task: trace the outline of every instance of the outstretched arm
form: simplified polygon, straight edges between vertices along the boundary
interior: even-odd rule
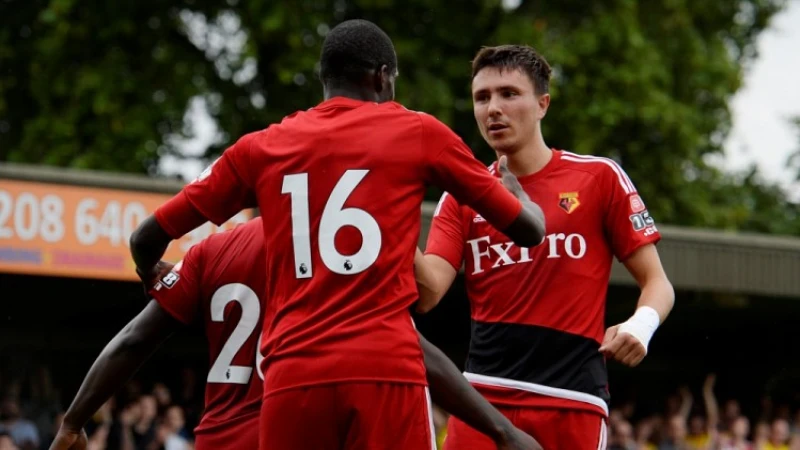
[[[423,351],[432,400],[450,413],[456,416],[470,426],[485,434],[497,443],[499,449],[528,450],[541,450],[541,446],[532,438],[518,429],[483,397],[471,385],[447,356],[435,346],[419,335]]]
[[[674,305],[674,290],[663,269],[658,253],[654,244],[647,244],[634,252],[624,263],[627,269],[636,280],[641,290],[636,312],[625,322],[608,329],[601,350],[605,355],[631,367],[638,365],[646,355],[649,342],[658,327],[668,316]]]
[[[416,311],[420,313],[426,313],[435,307],[446,293],[452,284],[458,272],[447,261],[440,257],[432,254],[424,255],[421,250],[417,247],[414,263],[414,267],[415,277],[419,294],[419,300],[416,307]]]
[[[137,273],[142,280],[147,286],[151,286],[157,271],[155,268],[157,264],[162,258],[169,244],[173,239],[161,225],[160,225],[153,214],[141,223],[137,229],[131,234],[129,247],[134,261],[136,263]],[[206,220],[201,218],[201,224]]]
[[[519,246],[528,247],[536,246],[544,240],[546,233],[546,229],[544,213],[539,205],[533,202],[524,190],[516,177],[509,170],[507,164],[507,157],[504,155],[499,158],[498,168],[501,175],[502,183],[512,194],[520,200],[522,207],[518,216],[503,232],[506,235]]]
[[[75,398],[66,413],[57,437],[51,449],[68,449],[73,447],[63,444],[75,440],[79,440],[82,428],[91,417],[115,392],[119,390],[163,342],[183,325],[161,308],[156,301],[151,300],[140,314],[130,321],[111,341],[103,350],[88,372]]]

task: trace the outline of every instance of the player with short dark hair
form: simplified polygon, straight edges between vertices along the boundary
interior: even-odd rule
[[[336,27],[336,32],[328,35],[324,42],[320,58],[320,78],[324,86],[349,85],[375,69],[385,66],[389,73],[395,73],[398,68],[397,57],[391,40],[387,34],[373,23],[362,20],[353,20],[342,23]]]
[[[96,360],[65,416],[62,426],[51,448],[55,450],[80,450],[83,445],[81,429],[94,412],[132,376],[137,367],[147,359],[166,338],[186,325],[203,321],[211,364],[207,379],[204,413],[195,431],[195,450],[235,449],[257,449],[259,445],[259,422],[263,377],[260,369],[257,342],[261,333],[261,318],[270,308],[267,300],[257,293],[265,291],[265,256],[261,217],[231,230],[213,235],[191,248],[182,261],[172,267],[162,264],[162,275],[149,292],[154,300],[115,337]],[[538,448],[532,439],[517,429],[474,390],[445,355],[420,336],[433,398],[447,410],[486,433],[501,449],[522,450]]]
[[[491,165],[492,172],[512,172],[521,186],[543,210],[549,228],[543,244],[535,248],[517,245],[485,220],[482,214],[445,192],[435,211],[424,257],[416,258],[423,303],[428,309],[437,303],[451,285],[459,269],[464,265],[467,293],[471,304],[472,334],[465,376],[519,427],[533,435],[546,448],[594,449],[605,448],[605,426],[609,397],[605,356],[635,367],[645,355],[650,338],[673,307],[674,294],[655,247],[660,235],[633,183],[618,164],[610,159],[576,154],[547,147],[542,136],[541,123],[550,104],[549,87],[550,68],[546,60],[529,46],[508,45],[481,49],[473,63],[472,93],[475,117],[483,137],[496,152],[501,162]],[[604,331],[606,292],[614,256],[624,264],[642,289],[637,311],[628,321]],[[458,419],[450,419],[445,449],[467,450],[492,448],[492,444]]]
[[[532,48],[515,45],[503,45],[494,47],[484,47],[477,54],[472,63],[472,74],[473,80],[483,68],[496,69],[502,71],[520,71],[528,76],[537,95],[549,94],[549,87],[552,70],[546,59]]]
[[[541,210],[526,198],[517,199],[486,171],[458,136],[432,116],[408,110],[392,100],[397,69],[392,41],[375,25],[365,21],[347,21],[331,30],[323,45],[321,63],[325,101],[310,110],[297,112],[264,130],[243,136],[197,179],[143,222],[131,238],[131,250],[142,278],[149,280],[168,243],[208,220],[219,224],[246,207],[258,206],[265,217],[263,229],[267,250],[266,277],[269,282],[264,293],[273,309],[265,321],[262,347],[265,387],[261,416],[262,446],[277,450],[298,448],[298,435],[313,449],[344,448],[423,449],[434,445],[422,353],[408,309],[418,298],[412,263],[420,228],[420,209],[427,184],[438,185],[480,212],[519,245],[537,245],[545,234]]]

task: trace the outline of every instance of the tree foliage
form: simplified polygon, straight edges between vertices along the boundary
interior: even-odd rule
[[[741,85],[744,68],[755,56],[755,39],[784,4],[784,0],[703,0],[630,0],[539,2],[525,1],[514,11],[505,10],[499,0],[314,0],[290,1],[230,0],[226,1],[192,0],[81,3],[76,0],[5,0],[0,8],[0,160],[137,172],[152,171],[161,155],[179,153],[178,137],[192,134],[192,122],[185,112],[190,100],[201,97],[222,133],[207,152],[210,158],[242,134],[263,127],[295,110],[312,106],[322,98],[315,65],[325,32],[342,20],[359,17],[376,21],[394,38],[400,62],[398,99],[409,107],[431,113],[453,126],[486,162],[493,157],[474,127],[469,90],[469,61],[482,44],[527,43],[543,52],[555,69],[552,104],[543,126],[548,144],[577,152],[611,156],[623,164],[660,222],[790,233],[800,232],[797,217],[779,189],[760,180],[757,173],[725,174],[705,162],[708,156],[720,153],[731,124],[728,102]]]

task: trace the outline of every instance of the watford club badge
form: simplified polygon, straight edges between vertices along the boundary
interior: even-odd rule
[[[568,214],[570,214],[578,208],[580,204],[578,197],[578,192],[571,192],[567,193],[561,193],[559,196],[559,206]]]

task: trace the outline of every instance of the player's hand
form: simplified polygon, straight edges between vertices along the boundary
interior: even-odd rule
[[[502,184],[517,198],[522,201],[530,202],[531,200],[514,174],[509,171],[507,164],[507,158],[504,154],[499,160],[498,166],[501,177]]]
[[[517,428],[512,428],[501,440],[496,443],[498,450],[543,450],[543,448],[534,438]]]
[[[632,335],[628,333],[617,333],[620,325],[616,325],[607,329],[602,345],[598,350],[607,357],[615,360],[629,367],[635,367],[643,360],[646,354],[646,349],[642,343]]]
[[[171,263],[163,261],[159,261],[155,266],[149,269],[142,269],[138,267],[136,269],[137,274],[145,286],[145,291],[148,292],[155,284],[159,280],[173,269],[174,265]]]
[[[712,373],[708,374],[704,382],[703,386],[703,390],[706,391],[713,392],[716,380],[716,375],[715,373]]]
[[[88,438],[84,430],[75,431],[66,429],[62,426],[59,430],[50,447],[50,450],[85,450],[88,445]]]

